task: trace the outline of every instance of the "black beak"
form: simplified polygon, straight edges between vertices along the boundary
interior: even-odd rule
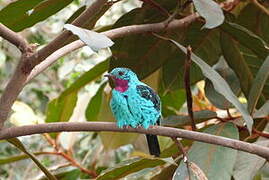
[[[112,78],[112,76],[109,72],[108,74],[105,74],[104,77],[106,77],[110,79]]]
[[[113,89],[115,86],[115,79],[113,75],[109,73],[107,74],[105,74],[104,77],[107,77],[110,85]]]

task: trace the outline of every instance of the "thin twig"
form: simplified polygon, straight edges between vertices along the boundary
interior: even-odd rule
[[[62,156],[64,158],[71,163],[72,166],[78,167],[81,171],[90,175],[93,177],[97,177],[97,173],[94,171],[89,170],[83,167],[72,157],[68,154],[64,152],[60,151],[60,149],[57,145],[57,144],[54,139],[50,139],[52,138],[48,135],[50,134],[45,133],[43,134],[49,144],[52,145],[55,150],[55,152],[45,152],[48,154],[53,154]]]
[[[63,152],[60,152],[60,155],[66,159],[68,161],[74,166],[77,167],[83,172],[87,174],[88,174],[93,177],[97,177],[97,173],[95,171],[89,170],[81,166],[77,161],[67,154]]]
[[[65,132],[91,131],[98,132],[102,131],[117,132],[132,132],[144,134],[150,134],[163,136],[170,137],[179,137],[183,138],[197,141],[212,144],[219,145],[247,152],[258,155],[266,159],[269,159],[269,148],[254,144],[232,139],[200,132],[186,130],[174,128],[157,126],[153,128],[149,129],[137,128],[132,128],[122,129],[117,127],[115,123],[107,122],[66,122],[64,123],[51,123],[45,124],[31,125],[16,127],[7,128],[0,131],[0,140],[5,139],[22,136],[36,134],[48,133],[55,132]]]
[[[184,147],[181,142],[176,139],[178,138],[173,137],[172,139],[175,143],[180,151],[182,152],[183,156],[183,161],[186,165],[189,177],[189,180],[191,180],[191,175],[190,164],[188,159],[187,154],[184,149]]]
[[[0,36],[7,40],[14,45],[23,53],[27,52],[30,48],[26,40],[18,34],[15,32],[11,30],[1,23],[0,24]]]
[[[55,150],[57,153],[59,150],[59,148],[55,140],[51,138],[51,137],[48,133],[44,133],[43,135],[47,141]]]
[[[188,46],[187,49],[187,57],[185,61],[184,70],[184,85],[186,93],[187,104],[188,114],[190,118],[191,122],[192,130],[196,131],[195,130],[197,129],[196,126],[193,114],[193,105],[192,107],[193,102],[191,90],[190,83],[190,77],[191,59],[191,53],[192,51],[190,46]]]

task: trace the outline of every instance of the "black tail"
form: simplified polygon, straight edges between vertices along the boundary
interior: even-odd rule
[[[160,155],[160,148],[157,136],[155,135],[146,134],[147,141],[149,149],[149,151],[151,155],[155,155],[157,157],[161,156]]]

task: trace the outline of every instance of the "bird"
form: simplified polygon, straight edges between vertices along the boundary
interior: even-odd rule
[[[161,116],[161,103],[160,98],[151,87],[144,83],[140,81],[135,73],[131,69],[123,67],[117,67],[112,70],[104,76],[108,77],[109,81],[112,82],[112,96],[110,102],[110,106],[112,113],[116,120],[119,128],[131,127],[133,128],[142,127],[146,129],[150,128],[151,126],[160,125]],[[146,134],[146,137],[150,154],[159,157],[160,155],[160,148],[157,136],[155,135]]]

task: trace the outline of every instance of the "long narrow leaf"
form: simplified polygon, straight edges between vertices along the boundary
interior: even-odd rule
[[[267,57],[262,65],[259,70],[255,78],[251,87],[250,92],[248,98],[248,109],[250,113],[251,114],[252,114],[256,106],[263,89],[264,86],[269,75],[269,56],[267,56]]]
[[[24,154],[20,155],[18,155],[5,158],[0,159],[0,165],[7,164],[15,162],[26,159],[30,158],[28,155]],[[42,155],[45,153],[41,152],[37,152],[32,154],[36,155]]]
[[[204,18],[205,18],[206,22],[203,28],[206,28],[211,29],[216,27],[220,25],[224,22],[224,18],[223,12],[219,4],[212,0],[193,0],[194,5],[199,14]]]
[[[214,88],[236,107],[238,110],[242,115],[246,123],[246,124],[250,134],[252,131],[253,120],[246,108],[245,108],[243,104],[241,104],[235,94],[234,94],[229,86],[225,80],[211,67],[207,64],[201,59],[199,57],[192,53],[191,57],[192,61],[196,63],[201,69],[205,77],[207,77],[213,84]],[[156,35],[159,37],[163,39],[171,41],[173,43],[186,54],[187,52],[186,48],[175,41],[174,40]]]
[[[262,104],[264,105],[257,111],[253,114],[254,119],[255,118],[262,118],[269,115],[269,100],[264,103],[266,104]]]
[[[42,170],[44,174],[49,178],[47,179],[53,180],[57,180],[55,176],[49,172],[49,170],[39,162],[39,161],[32,153],[28,152],[24,146],[20,141],[18,138],[10,138],[12,139],[8,139],[7,141],[12,144],[23,152],[29,156],[40,169],[41,170]]]

